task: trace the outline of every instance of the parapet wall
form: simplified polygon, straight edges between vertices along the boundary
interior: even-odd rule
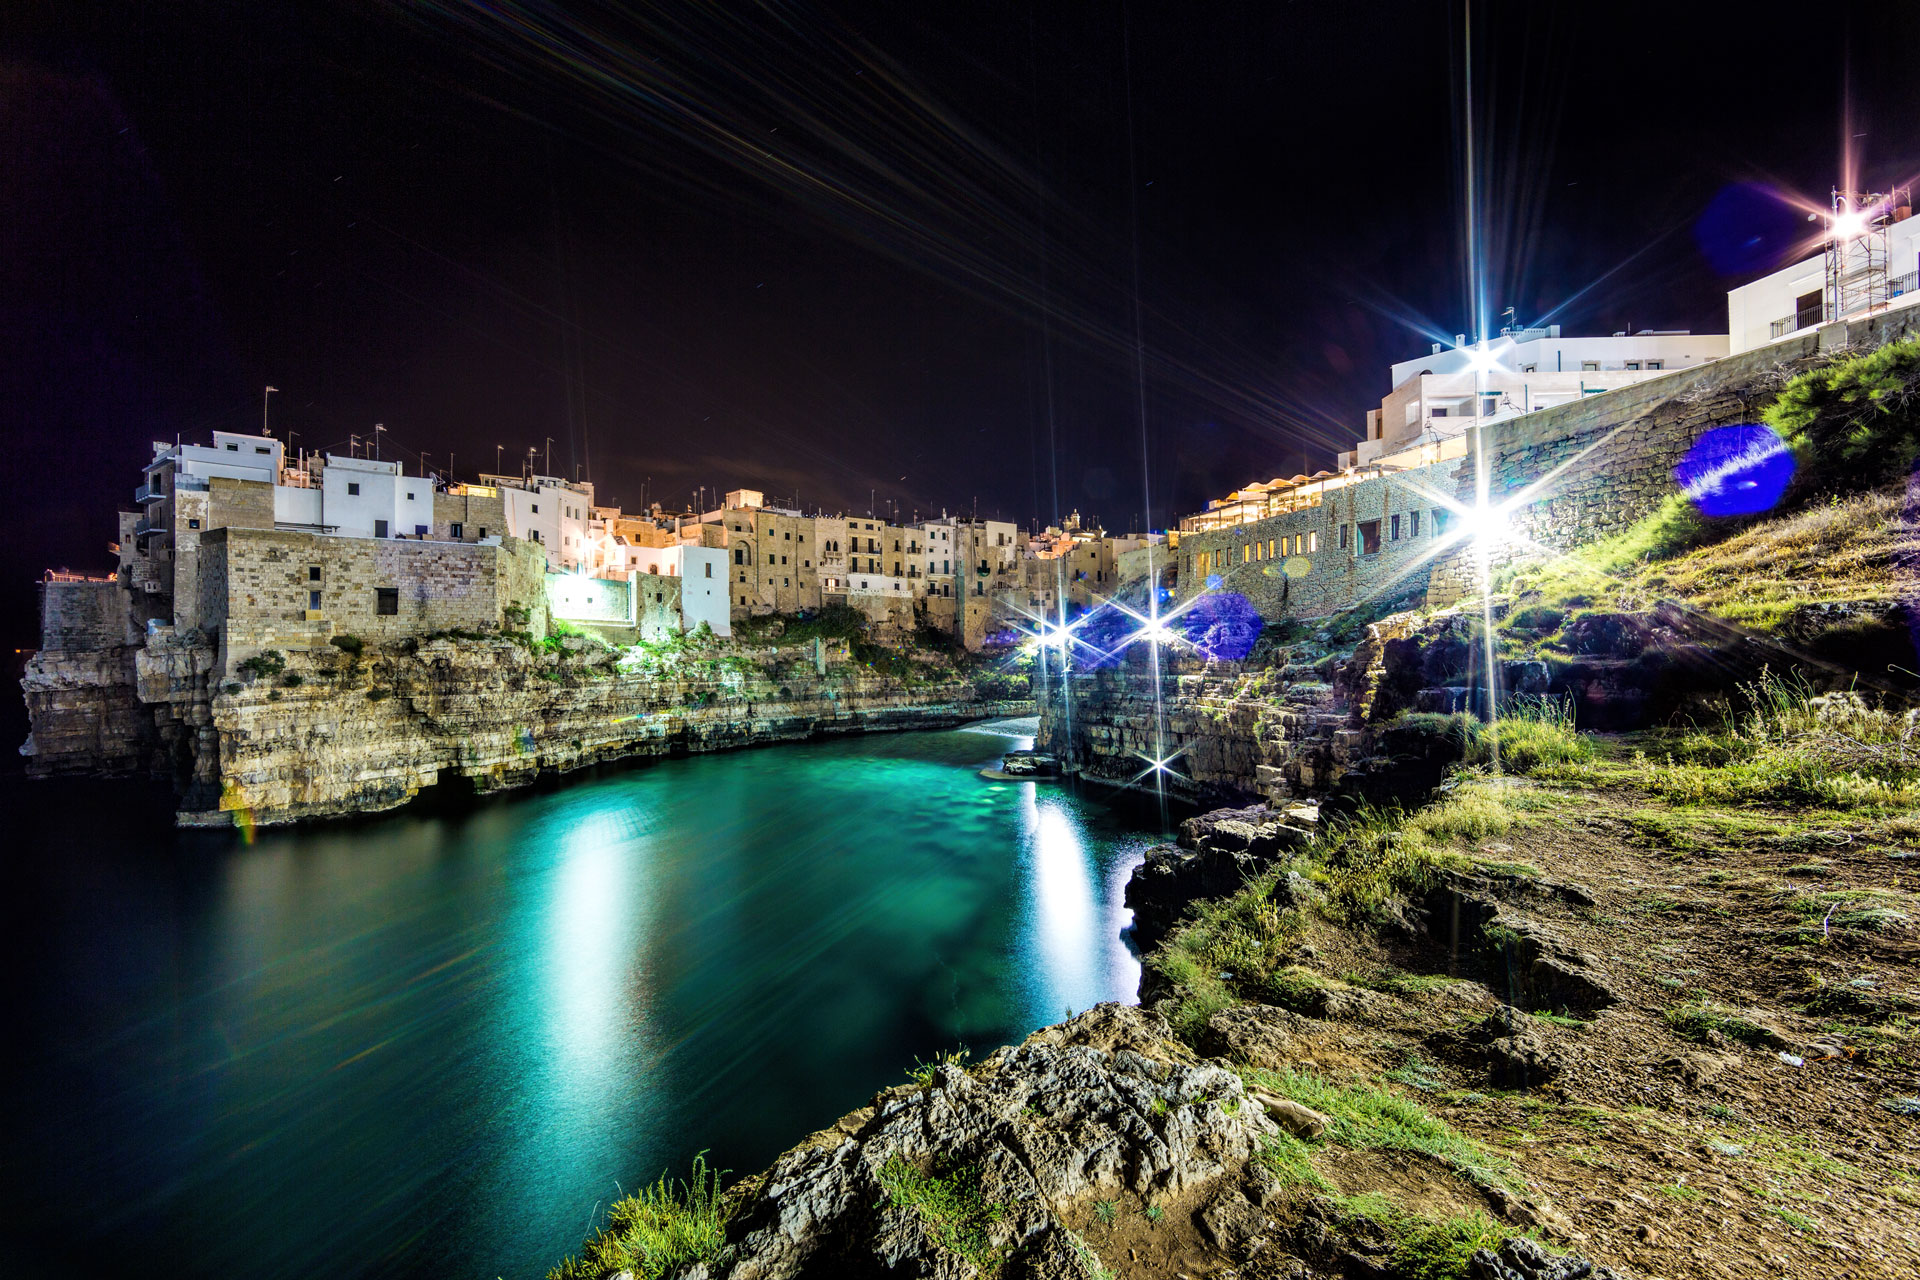
[[[263,648],[306,648],[326,643],[334,635],[350,634],[368,642],[384,642],[441,631],[500,631],[511,607],[544,616],[545,563],[538,548],[511,538],[499,545],[339,537],[304,532],[231,528],[211,530],[202,540],[198,569],[199,620],[203,631],[223,633],[228,665]]]
[[[139,643],[139,634],[130,621],[128,593],[116,579],[76,581],[49,580],[41,582],[41,649],[57,651],[94,651]]]

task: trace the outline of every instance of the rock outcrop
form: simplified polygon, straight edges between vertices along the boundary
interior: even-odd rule
[[[1247,1095],[1238,1075],[1218,1065],[1194,1062],[1160,1019],[1137,1008],[1107,1003],[998,1052],[971,1069],[939,1066],[925,1085],[896,1088],[787,1153],[746,1190],[720,1261],[686,1272],[686,1280],[761,1280],[878,1275],[968,1276],[989,1259],[1011,1276],[1096,1276],[1101,1262],[1067,1224],[1095,1200],[1127,1194],[1198,1213],[1210,1235],[1244,1254],[1264,1228],[1263,1220],[1236,1190],[1220,1198],[1278,1127]],[[912,1194],[930,1181],[966,1190],[960,1200],[978,1206],[975,1223],[956,1224]]]

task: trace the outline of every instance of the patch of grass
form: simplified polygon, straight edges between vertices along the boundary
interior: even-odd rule
[[[1338,1188],[1313,1165],[1311,1146],[1283,1130],[1279,1135],[1262,1144],[1256,1155],[1258,1162],[1274,1174],[1284,1188],[1304,1187],[1315,1193],[1334,1194]]]
[[[1685,1005],[1672,1007],[1664,1011],[1663,1018],[1675,1033],[1689,1039],[1705,1042],[1715,1033],[1734,1041],[1754,1047],[1767,1047],[1776,1042],[1775,1034],[1742,1016],[1736,1011],[1707,1000],[1699,1000]]]
[[[1094,1207],[1094,1214],[1097,1220],[1104,1225],[1111,1225],[1115,1219],[1117,1210],[1116,1201],[1109,1199],[1095,1200]]]
[[[918,1214],[935,1244],[990,1277],[1004,1260],[991,1243],[990,1230],[1005,1215],[1003,1206],[987,1202],[981,1193],[979,1168],[964,1164],[939,1172],[922,1172],[897,1154],[883,1165],[877,1175],[888,1205],[910,1208]]]
[[[728,1212],[720,1191],[723,1171],[709,1170],[703,1154],[695,1156],[689,1180],[673,1183],[664,1175],[652,1186],[615,1202],[609,1209],[606,1226],[586,1242],[578,1258],[570,1257],[548,1272],[548,1280],[593,1280],[628,1271],[640,1280],[654,1280],[684,1266],[712,1260],[722,1247]]]
[[[1688,1202],[1697,1201],[1703,1198],[1703,1193],[1696,1188],[1687,1185],[1683,1183],[1659,1184],[1653,1188],[1656,1192],[1668,1198]]]
[[[929,1061],[916,1061],[906,1072],[908,1079],[922,1088],[932,1085],[937,1068],[943,1066],[964,1067],[971,1051],[963,1045],[952,1050],[936,1052]]]
[[[1537,1011],[1530,1015],[1537,1020],[1572,1029],[1585,1029],[1589,1024],[1585,1021],[1572,1016],[1560,1013],[1545,1011]]]
[[[1242,1073],[1248,1084],[1322,1112],[1330,1118],[1328,1138],[1354,1149],[1404,1151],[1424,1155],[1462,1174],[1475,1184],[1504,1185],[1513,1178],[1509,1163],[1460,1133],[1412,1100],[1363,1081],[1340,1083],[1309,1071],[1288,1069],[1273,1071],[1254,1068]]]
[[[1389,1261],[1392,1274],[1410,1280],[1459,1280],[1467,1275],[1470,1258],[1481,1249],[1495,1250],[1502,1241],[1514,1233],[1482,1214],[1472,1213],[1437,1219],[1409,1211],[1377,1192],[1335,1199],[1336,1208],[1344,1218],[1369,1220],[1385,1230],[1391,1242]]]
[[[1244,998],[1267,998],[1276,992],[1275,977],[1284,966],[1284,956],[1298,936],[1300,923],[1295,913],[1280,911],[1268,896],[1275,882],[1274,873],[1255,878],[1230,897],[1195,904],[1190,918],[1179,926],[1148,959],[1148,963],[1176,989],[1176,1005],[1171,1019],[1178,1034],[1190,1041],[1214,1014],[1231,1007]]]
[[[1529,774],[1551,767],[1563,767],[1582,763],[1592,755],[1591,739],[1575,730],[1575,703],[1572,696],[1515,695],[1504,702],[1497,722],[1482,729],[1469,744],[1468,763],[1490,763],[1497,759],[1501,768],[1510,773]]]
[[[1149,1203],[1143,1211],[1143,1215],[1150,1224],[1156,1225],[1163,1219],[1164,1211],[1161,1206]]]
[[[1822,1228],[1818,1222],[1796,1211],[1783,1207],[1775,1206],[1764,1211],[1797,1230],[1810,1234],[1818,1234]]]

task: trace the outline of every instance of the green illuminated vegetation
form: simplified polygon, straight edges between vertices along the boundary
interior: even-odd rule
[[[940,1173],[922,1172],[896,1154],[877,1173],[888,1204],[908,1208],[918,1214],[936,1245],[974,1267],[983,1276],[995,1274],[1004,1259],[991,1243],[990,1230],[1005,1214],[1003,1206],[987,1202],[981,1194],[979,1169],[970,1165],[957,1166]]]
[[[606,1225],[586,1243],[578,1257],[570,1257],[548,1272],[548,1280],[596,1280],[625,1270],[640,1280],[656,1280],[677,1268],[714,1259],[723,1243],[728,1210],[721,1193],[722,1171],[708,1169],[703,1155],[694,1158],[690,1179],[673,1183],[665,1174],[653,1185],[615,1202],[608,1211]]]
[[[1477,1212],[1436,1218],[1410,1211],[1379,1192],[1339,1198],[1335,1204],[1350,1228],[1362,1219],[1384,1230],[1391,1245],[1389,1256],[1393,1275],[1411,1280],[1455,1280],[1468,1274],[1469,1260],[1477,1250],[1493,1248],[1515,1232]]]

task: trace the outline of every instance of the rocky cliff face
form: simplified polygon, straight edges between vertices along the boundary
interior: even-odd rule
[[[445,776],[465,777],[481,792],[524,784],[545,771],[566,771],[609,760],[804,739],[818,733],[929,726],[1031,711],[1031,703],[986,698],[954,671],[930,667],[924,676],[889,675],[806,646],[775,649],[718,646],[623,661],[620,651],[577,637],[548,647],[500,637],[452,637],[358,654],[331,647],[277,655],[281,662],[223,681],[214,677],[215,651],[191,637],[156,636],[144,648],[85,655],[47,653],[37,656],[24,684],[35,732],[26,749],[33,773],[171,772],[181,787],[183,825],[226,825],[240,815],[259,825],[382,810],[403,804]]]

